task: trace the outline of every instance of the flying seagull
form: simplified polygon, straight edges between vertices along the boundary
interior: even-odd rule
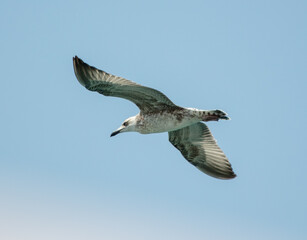
[[[95,91],[106,96],[120,97],[129,100],[137,105],[140,111],[137,115],[126,119],[118,129],[111,134],[111,137],[123,132],[128,132],[132,131],[144,134],[168,132],[170,143],[180,151],[184,158],[203,172],[213,177],[221,179],[232,179],[236,176],[232,169],[231,165],[223,152],[219,147],[207,126],[201,122],[212,121],[217,121],[220,119],[228,120],[229,118],[226,113],[220,110],[202,110],[191,108],[185,108],[175,105],[169,98],[159,91],[148,87],[143,86],[129,80],[108,73],[91,66],[82,61],[78,56],[73,57],[74,72],[79,82],[86,88],[91,91]]]

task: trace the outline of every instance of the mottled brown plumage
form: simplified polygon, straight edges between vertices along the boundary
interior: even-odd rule
[[[150,112],[160,111],[161,108],[176,108],[177,106],[162,93],[154,89],[140,85],[124,78],[115,76],[84,63],[81,59],[76,56],[73,58],[74,68],[75,74],[80,83],[90,91],[96,91],[106,96],[110,96],[123,98],[131,101],[136,104],[139,108],[144,114]]]
[[[218,110],[214,110],[208,111],[181,107],[176,105],[167,97],[159,91],[138,84],[123,78],[112,75],[89,65],[85,63],[76,56],[73,60],[75,74],[79,82],[90,91],[96,91],[106,96],[120,97],[131,101],[139,107],[140,113],[135,116],[129,118],[115,131],[110,135],[113,136],[122,132],[135,131],[144,134],[163,132],[169,132],[169,140],[182,154],[189,162],[205,173],[216,178],[225,179],[230,179],[236,176],[232,170],[231,166],[222,150],[217,145],[215,140],[206,125],[200,121],[216,121],[220,119],[229,119],[225,112]]]
[[[234,173],[230,164],[227,160],[227,158],[220,148],[218,146],[210,131],[207,126],[203,123],[200,122],[174,131],[169,131],[169,140],[182,154],[189,162],[205,173],[211,176],[218,178],[224,179],[233,178],[236,176]]]

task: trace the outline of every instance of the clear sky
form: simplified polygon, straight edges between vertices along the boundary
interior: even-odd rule
[[[306,239],[307,233],[307,161],[306,157],[307,81],[307,1],[204,1],[57,1],[14,1],[1,0],[0,5],[0,22],[1,30],[0,47],[1,83],[0,106],[1,111],[0,138],[0,239],[11,240],[88,240],[109,239],[122,240],[217,239],[221,240],[272,239]],[[208,123],[209,128],[228,157],[238,177],[228,181],[214,179],[204,174],[188,163],[168,141],[167,133],[147,135],[126,132],[110,139],[110,133],[120,126],[123,120],[138,113],[137,107],[126,100],[107,97],[88,91],[80,85],[74,75],[72,61],[74,55],[103,70],[160,90],[178,105],[203,109],[223,109],[233,120]]]

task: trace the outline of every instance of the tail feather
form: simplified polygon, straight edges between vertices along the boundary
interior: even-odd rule
[[[230,120],[230,119],[224,111],[220,110],[210,110],[208,111],[203,111],[203,116],[202,121],[217,121],[221,119],[226,120]]]

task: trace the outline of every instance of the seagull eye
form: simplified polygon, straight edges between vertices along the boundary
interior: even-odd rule
[[[123,126],[127,127],[125,126],[128,126],[128,122],[124,122],[123,125]]]

